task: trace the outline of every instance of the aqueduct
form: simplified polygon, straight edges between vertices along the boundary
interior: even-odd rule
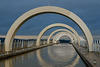
[[[60,14],[67,17],[73,21],[80,27],[84,34],[86,38],[88,43],[89,51],[92,51],[92,47],[93,39],[91,34],[88,28],[85,24],[78,16],[71,12],[63,8],[52,6],[42,6],[44,7],[39,7],[31,10],[25,13],[16,20],[10,28],[6,36],[5,43],[5,51],[10,52],[8,51],[12,51],[12,44],[14,37],[16,34],[16,33],[23,24],[28,20],[37,15],[44,13],[55,13]]]
[[[37,40],[36,45],[39,46],[40,44],[40,42],[41,38],[46,31],[54,27],[62,27],[66,28],[70,30],[74,33],[78,40],[78,44],[80,45],[80,39],[78,33],[71,27],[65,24],[59,23],[54,23],[56,24],[52,24],[44,28],[39,34],[37,38]]]
[[[70,34],[75,40],[75,44],[77,44],[78,40],[77,42],[77,38],[71,31],[64,29],[58,29],[54,31],[49,35],[49,36],[47,40],[47,44],[50,44],[50,40],[53,35],[54,34],[61,31],[64,31]]]
[[[65,32],[60,32],[56,34],[53,38],[53,43],[56,43],[61,37],[66,35],[67,36],[71,39],[72,43],[76,42],[75,41],[75,40],[69,33]]]

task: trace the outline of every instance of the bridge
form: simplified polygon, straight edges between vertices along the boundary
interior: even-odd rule
[[[44,7],[39,7],[31,10],[25,13],[18,18],[12,25],[8,31],[7,35],[0,36],[2,40],[0,40],[0,66],[3,67],[24,67],[30,66],[39,67],[98,67],[100,66],[99,61],[100,63],[100,38],[92,35],[86,24],[75,14],[72,12],[66,9],[60,7],[52,6],[42,6]],[[55,23],[47,26],[38,34],[40,35],[21,36],[17,36],[16,34],[17,32],[24,23],[30,19],[36,16],[45,13],[54,13],[62,15],[70,19],[77,24],[84,34],[85,37],[79,35],[75,29],[70,26],[66,24],[60,23]],[[44,36],[43,35],[45,32],[54,27],[63,27],[67,29],[58,29],[53,31],[50,35]],[[64,41],[66,43],[61,43]],[[61,39],[63,40],[60,40]]]

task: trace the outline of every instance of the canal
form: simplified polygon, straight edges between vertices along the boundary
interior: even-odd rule
[[[62,44],[58,44],[51,46],[40,49],[27,53],[12,57],[7,59],[1,60],[0,61],[0,67],[86,67],[86,66],[82,60],[76,52],[71,44],[61,43]]]

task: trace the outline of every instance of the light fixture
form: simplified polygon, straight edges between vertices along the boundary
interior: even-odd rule
[[[93,60],[93,64],[96,64],[98,62],[95,60]]]

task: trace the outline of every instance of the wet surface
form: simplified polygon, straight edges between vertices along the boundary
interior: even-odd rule
[[[77,54],[72,45],[70,44],[59,44],[51,46],[36,50],[37,51],[34,51],[20,55],[7,59],[3,60],[0,61],[0,67],[86,67],[82,60],[81,59]]]

